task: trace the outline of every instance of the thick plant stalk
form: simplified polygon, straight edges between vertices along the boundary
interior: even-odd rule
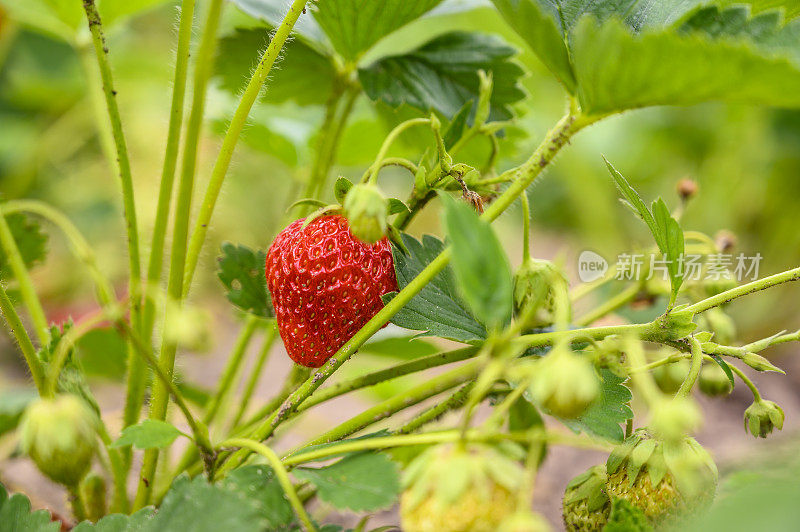
[[[175,69],[168,131],[154,226],[146,282],[148,287],[157,285],[161,276],[165,242],[183,117],[186,83],[195,5],[195,0],[183,0],[181,6]],[[141,358],[129,349],[128,371],[123,423],[126,428],[138,421],[143,402],[147,376],[146,367]],[[156,311],[155,302],[151,297],[146,297],[145,301],[141,328],[143,340],[149,344],[151,340]]]
[[[128,244],[129,266],[129,298],[131,309],[131,319],[135,327],[138,322],[140,312],[141,296],[141,277],[138,226],[131,171],[127,147],[116,98],[111,69],[108,58],[108,51],[102,29],[101,19],[95,4],[95,0],[83,0],[83,5],[86,15],[100,71],[104,93],[116,151],[119,174],[121,183]]]
[[[195,175],[198,143],[204,114],[206,90],[212,71],[216,46],[216,39],[222,7],[222,0],[212,0],[209,6],[208,15],[199,47],[193,86],[194,91],[192,105],[188,122],[176,207],[167,291],[168,296],[180,304],[183,295],[182,290],[183,285],[189,222]],[[159,453],[159,449],[150,449],[145,452],[134,508],[138,509],[149,504]],[[153,389],[153,399],[149,415],[150,419],[164,420],[166,413],[169,396],[166,386],[161,382],[155,382]],[[171,380],[177,348],[176,343],[165,338],[162,343],[159,364]],[[166,309],[164,315],[165,324],[170,318],[170,310]]]
[[[5,217],[5,211],[0,208],[0,247],[4,252],[11,270],[19,286],[20,293],[32,320],[37,337],[43,346],[48,342],[49,336],[46,317],[21,254]]]
[[[244,127],[251,109],[259,95],[262,87],[279,55],[296,22],[305,9],[308,0],[294,0],[282,22],[278,27],[266,50],[262,56],[242,96],[226,133],[211,175],[207,190],[202,202],[189,245],[186,261],[183,293],[187,293],[191,284],[203,245],[208,231],[208,227],[237,142]]]

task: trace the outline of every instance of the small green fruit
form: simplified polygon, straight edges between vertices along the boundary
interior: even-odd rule
[[[710,397],[718,397],[728,395],[732,390],[732,386],[728,377],[722,368],[716,363],[704,364],[699,376],[699,388],[701,392]]]
[[[353,186],[346,194],[343,205],[344,215],[348,220],[350,230],[353,235],[367,244],[373,244],[380,240],[386,235],[388,224],[388,201],[376,186],[368,183],[360,183]]]
[[[568,484],[563,498],[562,509],[562,514],[566,530],[570,532],[594,532],[602,530],[607,521],[610,508],[610,501],[605,491],[606,475],[606,470],[604,466],[594,466],[583,473],[573,478]]]
[[[744,416],[744,427],[755,437],[765,438],[769,434],[775,429],[782,430],[785,417],[783,410],[774,402],[762,399],[757,400],[746,409]]]
[[[524,472],[518,464],[492,447],[484,445],[471,445],[466,448],[450,445],[438,445],[428,449],[412,461],[406,469],[404,477],[404,491],[401,497],[400,508],[402,528],[405,532],[496,532],[504,521],[517,510],[518,493],[524,482]]]
[[[657,367],[653,370],[652,375],[660,390],[666,394],[671,395],[677,392],[690,370],[690,365],[689,361],[684,359],[679,361]]]
[[[97,449],[97,417],[78,396],[64,394],[51,399],[42,398],[35,401],[26,409],[20,424],[20,441],[22,450],[31,457],[41,471],[53,480],[66,486],[76,486],[89,470],[92,459]]]
[[[523,263],[515,274],[514,281],[514,308],[516,316],[526,315],[531,317],[532,322],[526,325],[535,326],[552,323],[553,319],[552,315],[555,310],[556,286],[560,284],[564,293],[568,293],[568,282],[563,272],[550,261],[530,258]]]
[[[573,419],[582,414],[591,403],[598,397],[600,390],[600,383],[593,365],[586,356],[575,354],[568,346],[560,345],[555,347],[538,362],[530,387],[530,391],[537,402],[554,415],[562,418]]]

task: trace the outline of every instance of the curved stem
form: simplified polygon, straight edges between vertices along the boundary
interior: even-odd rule
[[[729,364],[728,366],[742,381],[751,391],[753,395],[754,402],[758,402],[762,400],[761,394],[758,389],[752,381],[747,376],[743,371],[733,364]]]
[[[40,395],[43,395],[44,389],[44,374],[42,364],[37,355],[36,351],[22,322],[6,292],[5,288],[0,283],[0,310],[5,317],[10,328],[19,345],[20,349],[27,364],[35,385]]]
[[[258,442],[252,440],[240,438],[233,438],[220,443],[220,447],[235,447],[246,448],[266,458],[273,470],[290,503],[296,514],[308,532],[313,532],[316,530],[302,503],[298,497],[293,485],[288,475],[286,468],[277,455],[268,447]]]
[[[22,299],[30,315],[36,334],[41,345],[48,344],[49,334],[46,317],[31,278],[7,221],[4,212],[4,207],[0,205],[0,246],[5,254],[12,273],[17,281]]]
[[[474,382],[468,382],[451,395],[449,398],[425,410],[404,424],[395,431],[396,434],[408,434],[414,432],[425,425],[438,419],[446,413],[452,410],[456,410],[465,404],[474,386]]]
[[[293,0],[284,19],[277,29],[269,45],[262,56],[247,86],[235,111],[225,136],[212,172],[189,243],[185,269],[183,294],[187,293],[192,281],[203,244],[204,244],[211,218],[235,148],[250,111],[260,93],[261,89],[291,32],[292,28],[303,11],[308,0]]]
[[[68,487],[68,489],[70,502],[74,516],[77,522],[85,521],[86,517],[86,510],[79,485]]]
[[[530,211],[529,200],[526,191],[520,195],[522,209],[523,225],[523,248],[522,250],[523,262],[529,261],[531,257],[530,252]]]
[[[428,124],[432,123],[430,118],[413,118],[405,121],[397,125],[389,134],[385,139],[381,146],[373,164],[369,168],[362,179],[363,182],[369,182],[374,184],[377,180],[378,173],[382,167],[382,163],[389,149],[394,142],[402,133],[408,129],[417,125]]]
[[[347,393],[406,375],[439,366],[468,359],[474,357],[478,351],[478,347],[468,347],[461,349],[430,355],[355,378],[349,381],[341,382],[326,388],[320,389],[298,406],[296,413],[301,412],[316,405]]]
[[[235,428],[239,424],[246,411],[262,373],[264,365],[269,357],[272,348],[278,335],[276,324],[272,323],[269,327],[263,345],[257,356],[256,362],[250,370],[246,384],[240,400],[237,412],[230,426]]]
[[[676,394],[676,397],[688,397],[699,375],[701,369],[703,358],[702,348],[700,342],[692,336],[689,339],[691,347],[691,356],[692,354],[690,370]]]

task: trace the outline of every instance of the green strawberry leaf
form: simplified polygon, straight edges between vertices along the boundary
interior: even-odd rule
[[[105,516],[96,523],[92,523],[88,521],[80,522],[73,530],[73,532],[138,532],[148,530],[153,530],[151,523],[155,515],[155,510],[151,507],[146,507],[130,515],[118,514],[113,514]]]
[[[729,380],[733,389],[735,387],[735,383],[733,374],[729,366],[720,356],[715,354],[710,354],[711,358],[720,366]]]
[[[24,410],[34,399],[38,398],[38,394],[35,389],[25,388],[13,388],[0,392],[0,436],[15,429]]]
[[[275,128],[260,122],[262,121],[252,123],[241,133],[241,142],[250,148],[278,160],[291,168],[297,167],[299,159],[297,146],[294,140]],[[222,138],[227,130],[228,124],[227,120],[217,119],[211,122],[212,131]]]
[[[373,511],[391,506],[397,499],[400,493],[400,478],[398,466],[384,453],[358,453],[349,455],[329,466],[318,468],[298,468],[293,471],[294,476],[302,480],[306,480],[317,486],[319,498],[337,508],[355,511]]]
[[[314,4],[312,11],[314,18],[330,40],[336,50],[347,61],[355,61],[367,50],[380,39],[419,17],[438,5],[443,0],[384,0],[380,2],[365,2],[361,0],[328,0]]]
[[[652,208],[654,219],[663,237],[663,239],[659,246],[667,261],[667,269],[669,273],[671,286],[671,297],[670,304],[674,303],[683,282],[683,274],[681,261],[684,253],[684,235],[679,223],[676,219],[672,217],[666,205],[663,200],[660,198],[653,202]]]
[[[612,501],[611,511],[607,523],[603,529],[603,532],[652,532],[653,528],[650,524],[645,514],[638,508],[634,506],[625,499],[615,498]]]
[[[220,280],[227,289],[226,297],[234,305],[244,311],[263,317],[273,317],[274,313],[269,293],[267,289],[265,273],[266,251],[255,251],[243,245],[237,245],[227,242],[221,245],[222,255],[218,258],[219,268],[217,275]]]
[[[6,220],[26,267],[30,267],[44,260],[47,252],[47,234],[43,233],[38,222],[20,213],[13,213],[6,216]],[[0,247],[0,279],[7,279],[13,276],[5,253]]]
[[[480,219],[476,211],[465,202],[456,200],[446,193],[441,193],[440,197],[445,207],[443,222],[452,245],[452,265],[462,296],[477,317],[490,328],[502,327],[510,321],[513,308],[513,277],[506,255],[490,224]]]
[[[367,353],[383,357],[388,357],[398,359],[409,360],[418,358],[436,353],[440,351],[438,347],[431,343],[411,336],[384,336],[379,333],[360,348],[359,352],[363,354]]]
[[[127,351],[126,342],[117,329],[112,326],[94,329],[81,337],[76,343],[75,347],[78,360],[86,375],[90,377],[95,376],[120,381],[125,376]]]
[[[31,502],[25,495],[19,493],[9,496],[4,486],[0,482],[0,530],[12,532],[56,532],[60,530],[60,523],[52,522],[50,512],[43,510],[31,511]]]
[[[263,465],[247,465],[231,471],[221,482],[222,486],[254,501],[260,513],[261,517],[267,521],[269,529],[287,527],[295,521],[295,514],[271,468]]]
[[[560,421],[576,433],[583,432],[618,443],[623,441],[624,433],[620,424],[625,422],[634,416],[629,404],[632,399],[631,391],[624,384],[625,379],[617,376],[608,370],[603,369],[599,371],[602,385],[600,397],[580,416],[575,420],[560,419]]]
[[[633,187],[629,183],[614,167],[604,156],[603,158],[617,188],[627,202],[628,206],[647,224],[657,244],[660,248],[664,237],[652,214],[642,199]]]
[[[132,446],[138,449],[145,449],[164,448],[169,446],[180,436],[188,436],[167,422],[154,419],[145,419],[138,424],[130,426],[122,430],[121,436],[114,442],[109,447],[121,447]]]
[[[494,85],[491,97],[490,120],[504,120],[513,116],[511,106],[526,96],[519,82],[525,71],[511,59],[517,51],[497,36],[463,32],[453,32],[442,35],[407,53],[383,58],[359,71],[359,77],[366,93],[373,100],[382,101],[395,108],[405,104],[424,111],[435,110],[446,117],[456,117],[467,103],[478,99],[479,79],[477,71],[493,72]]]
[[[322,105],[331,94],[336,73],[335,68],[330,57],[298,39],[289,42],[284,46],[281,59],[271,73],[268,89],[263,94],[263,101],[270,103],[282,103],[288,101],[293,101],[301,105]],[[221,38],[219,44],[215,68],[216,75],[219,79],[222,88],[233,94],[239,94],[249,79],[250,75],[260,56],[259,52],[269,43],[270,27],[257,27],[255,28],[238,28],[232,33]]]
[[[484,326],[475,319],[459,295],[452,268],[448,265],[391,319],[392,323],[406,329],[422,331],[418,336],[436,336],[468,344],[478,343],[487,338],[487,332]],[[395,270],[398,286],[401,290],[410,282],[435,258],[444,250],[444,243],[431,235],[426,235],[419,241],[407,234],[402,234],[402,240],[409,252],[408,256],[396,246],[392,247]],[[391,293],[383,296],[384,303],[388,303],[397,293]]]

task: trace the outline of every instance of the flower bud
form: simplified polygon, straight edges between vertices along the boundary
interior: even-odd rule
[[[745,430],[750,432],[754,437],[764,438],[776,428],[781,431],[782,429],[785,416],[783,410],[774,402],[762,399],[758,399],[746,409],[744,416],[744,424]]]
[[[758,371],[771,371],[785,374],[785,372],[768,361],[765,357],[753,352],[747,352],[742,356],[741,360],[750,367]]]
[[[538,309],[554,312],[555,300],[553,286],[557,283],[563,283],[566,289],[567,281],[562,272],[550,261],[537,259],[528,259],[521,265],[514,278],[514,304],[515,312],[518,316],[526,313],[530,316],[535,316]],[[551,321],[548,317],[538,321]]]
[[[699,376],[699,389],[706,395],[712,397],[716,397],[728,395],[732,391],[732,387],[731,383],[723,369],[717,363],[710,363],[703,366]]]
[[[343,204],[344,214],[348,221],[351,233],[365,243],[373,244],[385,236],[388,224],[388,201],[376,186],[368,183],[360,183],[355,185],[348,191]]]
[[[697,182],[689,178],[683,178],[676,184],[676,189],[681,199],[685,201],[691,198],[698,192],[698,187]]]
[[[695,432],[700,426],[702,419],[700,410],[692,399],[683,397],[668,398],[662,399],[655,403],[652,408],[649,426],[653,433],[660,439],[664,441],[679,441],[688,434]]]
[[[587,357],[578,355],[573,352],[568,348],[563,346],[556,346],[539,362],[530,387],[531,392],[536,401],[555,416],[568,419],[574,419],[584,412],[589,405],[598,397],[600,390],[599,380],[592,364]]]
[[[38,399],[27,407],[20,425],[20,442],[22,450],[31,457],[41,471],[53,480],[67,486],[76,486],[88,471],[97,448],[96,434],[97,422],[95,413],[91,411],[84,401],[77,396],[64,394],[52,399]]]

